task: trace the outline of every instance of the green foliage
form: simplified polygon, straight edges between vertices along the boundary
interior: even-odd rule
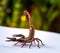
[[[52,4],[56,4],[54,5],[60,4],[60,0],[50,0],[51,5]]]
[[[10,27],[28,28],[29,27],[29,25],[26,20],[24,21],[21,20],[21,16],[25,15],[23,14],[23,11],[27,9],[31,15],[31,17],[33,22],[33,25],[34,25],[35,29],[42,29],[42,30],[46,30],[46,31],[50,29],[52,23],[54,22],[54,21],[57,18],[57,19],[60,19],[60,18],[57,17],[60,15],[60,0],[0,0],[0,25],[10,26]],[[57,31],[60,32],[60,25],[58,24]],[[10,9],[9,12],[8,9]],[[58,22],[58,23],[60,23]]]
[[[32,20],[35,27],[35,29],[40,29],[41,27],[41,18],[38,10],[36,9],[38,8],[35,8],[32,14]]]

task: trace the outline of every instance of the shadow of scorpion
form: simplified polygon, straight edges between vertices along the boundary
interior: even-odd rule
[[[25,35],[19,34],[13,35],[13,37],[12,38],[8,37],[6,38],[10,40],[5,40],[9,42],[10,41],[16,42],[15,45],[19,43],[22,43],[22,48],[25,44],[26,46],[26,43],[30,43],[29,47],[30,49],[32,45],[32,41],[33,42],[37,41],[38,45],[37,44],[38,48],[40,48],[39,44],[39,40],[43,46],[44,46],[43,42],[41,42],[43,41],[38,38],[34,38],[35,31],[33,26],[31,18],[29,12],[26,10],[25,9],[24,13],[26,17],[28,22],[29,22],[30,27],[29,36],[27,37],[23,36]],[[17,37],[21,37],[19,39],[15,38]]]

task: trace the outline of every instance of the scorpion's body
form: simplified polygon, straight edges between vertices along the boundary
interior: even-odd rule
[[[24,11],[24,13],[29,23],[30,27],[29,35],[30,36],[26,37],[25,36],[21,34],[15,35],[12,36],[15,37],[21,37],[19,39],[13,38],[6,37],[11,40],[7,40],[9,41],[17,41],[17,43],[15,45],[18,43],[23,43],[22,46],[22,48],[25,44],[26,46],[26,43],[31,43],[29,47],[30,48],[32,44],[32,42],[36,40],[38,43],[38,48],[39,46],[39,41],[41,41],[41,44],[44,45],[40,39],[38,38],[34,38],[34,36],[35,32],[34,27],[32,23],[32,21],[30,15],[27,11]]]
[[[35,32],[34,27],[32,23],[32,21],[30,15],[27,11],[24,11],[24,15],[25,14],[30,26],[29,36],[25,39],[27,39],[32,40],[30,39],[34,38],[34,34]]]

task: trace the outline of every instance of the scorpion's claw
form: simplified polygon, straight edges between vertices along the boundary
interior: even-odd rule
[[[15,35],[12,36],[14,37],[20,37],[25,35],[19,34]]]
[[[12,40],[6,40],[8,42]]]
[[[5,37],[10,40],[5,40],[8,41],[16,41],[16,38]]]

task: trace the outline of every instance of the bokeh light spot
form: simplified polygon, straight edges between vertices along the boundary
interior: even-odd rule
[[[24,16],[21,16],[21,21],[23,21],[23,23],[26,19],[26,16],[22,15]]]

